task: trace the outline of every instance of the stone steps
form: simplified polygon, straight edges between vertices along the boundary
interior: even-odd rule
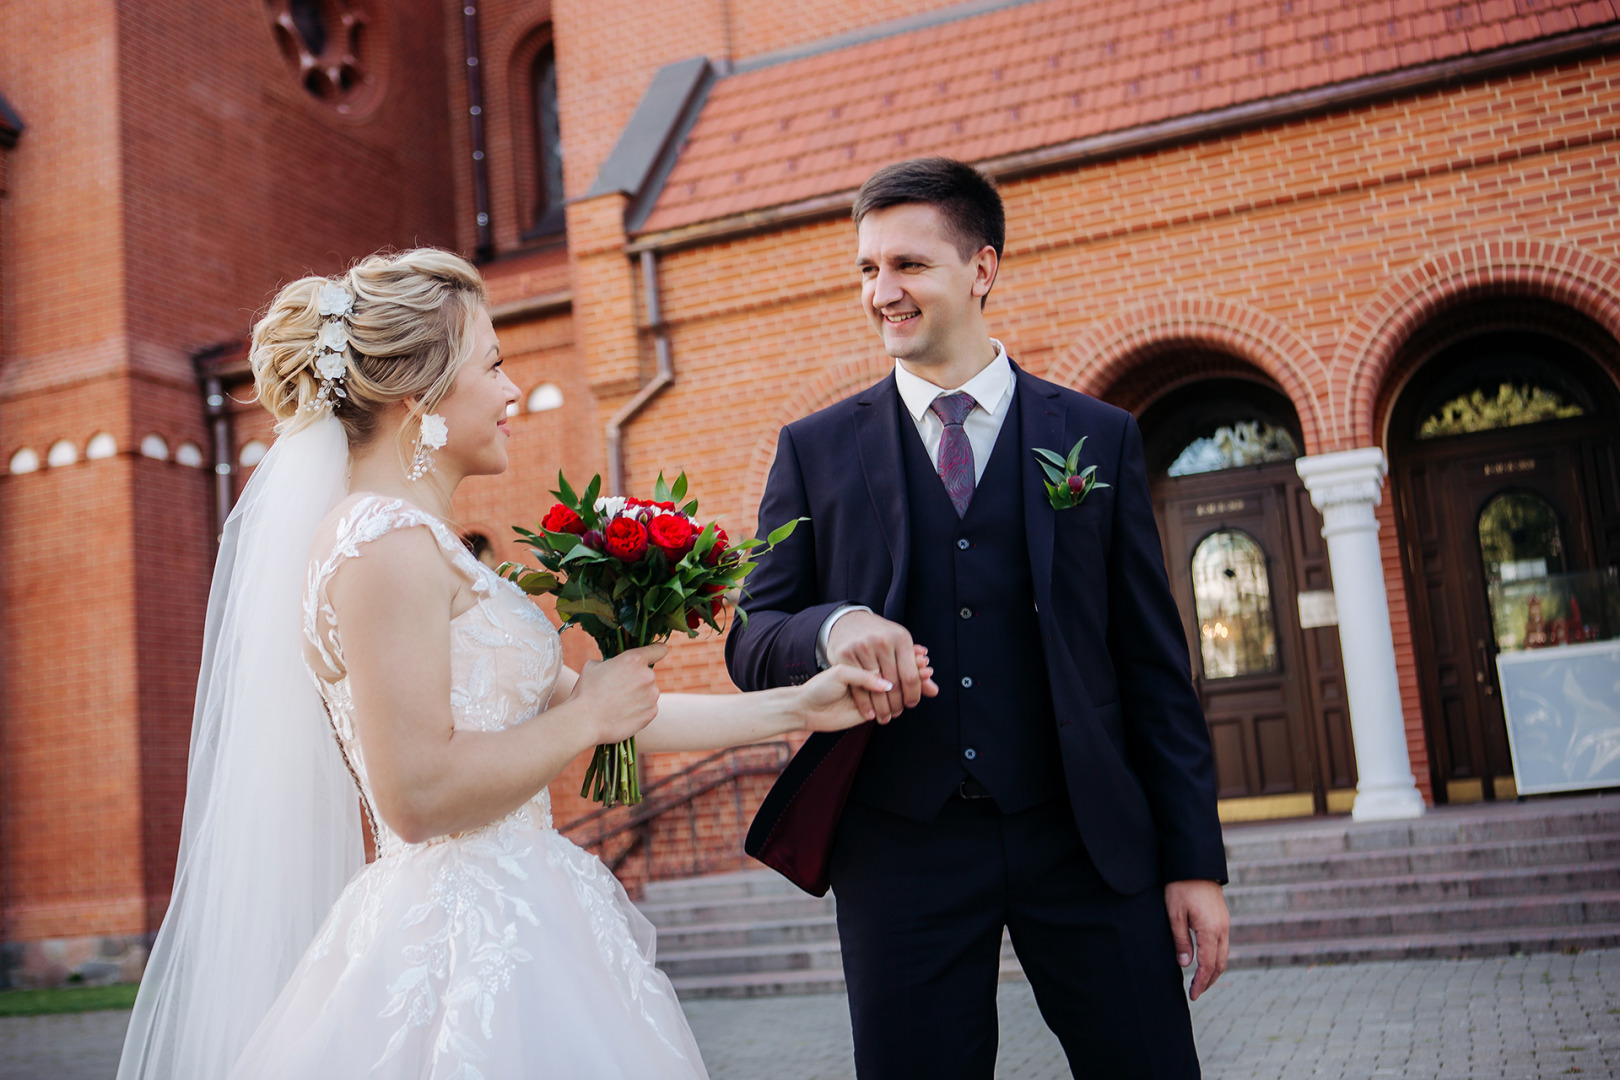
[[[1232,882],[1225,891],[1233,917],[1232,967],[1468,956],[1620,946],[1620,798],[1597,796],[1436,810],[1412,822],[1354,824],[1343,818],[1234,826],[1225,830]],[[770,870],[754,870],[648,885],[641,908],[659,928],[659,962],[683,997],[743,997],[842,991],[834,899],[808,897]],[[1001,979],[1023,978],[1009,941],[1003,937]]]
[[[1265,917],[1292,913],[1343,910],[1380,910],[1413,905],[1620,890],[1620,861],[1610,863],[1515,867],[1467,873],[1447,872],[1355,879],[1340,878],[1304,883],[1229,886],[1225,891],[1228,908],[1234,919]]]

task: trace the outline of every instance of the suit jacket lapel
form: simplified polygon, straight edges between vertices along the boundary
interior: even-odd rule
[[[865,481],[894,570],[882,613],[886,618],[897,620],[903,616],[909,555],[908,501],[903,474],[903,463],[899,422],[900,402],[893,374],[863,396],[854,415],[857,448]]]
[[[1045,478],[1032,451],[1036,447],[1067,454],[1069,446],[1063,444],[1066,421],[1065,408],[1055,388],[1044,388],[1014,364],[1022,427],[1020,443],[1026,534],[1036,602],[1043,618],[1049,614],[1052,574],[1055,515],[1044,486]]]

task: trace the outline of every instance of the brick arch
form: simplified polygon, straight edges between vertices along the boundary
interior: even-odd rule
[[[1173,350],[1192,348],[1232,356],[1260,370],[1281,388],[1293,405],[1301,425],[1306,454],[1318,453],[1325,430],[1311,372],[1323,370],[1320,357],[1297,333],[1272,316],[1238,303],[1207,297],[1189,296],[1152,301],[1091,326],[1053,367],[1050,379],[1099,398],[1147,361]]]
[[[484,115],[492,208],[495,218],[497,246],[506,248],[515,244],[527,218],[522,203],[532,189],[533,156],[528,129],[531,119],[527,97],[527,67],[538,50],[541,31],[553,22],[551,0],[532,0],[511,11],[492,34],[486,26],[481,61],[483,73]]]
[[[1381,444],[1380,402],[1391,403],[1395,395],[1385,392],[1387,381],[1402,374],[1396,367],[1401,349],[1424,324],[1459,302],[1497,297],[1545,299],[1566,306],[1594,321],[1615,339],[1620,339],[1620,264],[1572,246],[1527,238],[1507,238],[1462,246],[1425,261],[1386,286],[1359,314],[1340,340],[1330,368],[1334,385],[1344,385],[1346,407],[1333,435],[1342,448]]]
[[[780,430],[786,425],[873,385],[893,370],[894,360],[880,355],[833,366],[814,379],[806,383],[766,422],[751,454],[745,475],[743,510],[744,515],[756,514],[776,451]],[[749,530],[757,528],[757,521],[748,517]]]

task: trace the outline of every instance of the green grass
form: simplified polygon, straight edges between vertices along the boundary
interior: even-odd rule
[[[119,984],[106,986],[0,991],[0,1017],[8,1017],[87,1012],[102,1010],[126,1010],[132,1008],[138,988],[136,984]]]

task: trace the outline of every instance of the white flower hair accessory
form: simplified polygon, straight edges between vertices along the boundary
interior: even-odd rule
[[[326,282],[317,291],[317,309],[323,320],[314,348],[314,365],[320,381],[319,391],[306,407],[312,410],[330,410],[335,407],[337,398],[347,398],[342,381],[348,371],[350,342],[344,320],[353,310],[354,296],[346,287],[333,282]]]

